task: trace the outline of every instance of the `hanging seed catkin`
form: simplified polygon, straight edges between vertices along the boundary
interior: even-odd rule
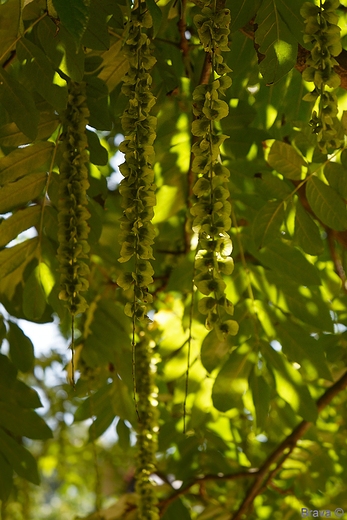
[[[228,232],[231,226],[231,205],[229,201],[230,195],[228,187],[229,170],[221,164],[220,153],[222,144],[228,136],[220,133],[216,123],[229,114],[228,104],[222,99],[231,84],[231,79],[228,74],[231,70],[224,61],[222,51],[229,51],[228,40],[230,17],[229,10],[218,6],[213,2],[207,1],[200,13],[194,17],[200,40],[209,58],[212,70],[210,83],[196,86],[193,95],[193,111],[195,118],[192,124],[192,134],[198,138],[192,148],[194,156],[192,170],[198,178],[192,190],[197,199],[190,211],[194,217],[193,228],[199,239],[195,261],[196,276],[194,278],[194,283],[200,293],[206,296],[199,301],[198,310],[206,316],[205,324],[208,330],[214,329],[222,341],[228,334],[235,335],[238,330],[238,324],[229,318],[233,313],[233,305],[225,296],[226,285],[222,275],[231,275],[234,265],[231,257],[232,245]]]
[[[64,126],[62,138],[62,156],[60,164],[58,219],[58,236],[59,242],[58,255],[61,287],[59,298],[65,301],[72,316],[84,312],[87,307],[86,299],[80,294],[88,289],[89,284],[88,280],[89,268],[85,260],[88,256],[89,250],[88,240],[89,228],[87,221],[90,217],[87,207],[87,198],[86,191],[89,186],[87,165],[88,161],[86,129],[89,113],[86,103],[85,84],[70,81],[68,101],[64,119]]]
[[[118,148],[125,154],[125,162],[120,166],[120,170],[124,177],[120,185],[120,191],[122,198],[123,216],[121,220],[119,240],[122,245],[119,262],[123,263],[133,261],[132,270],[122,273],[117,280],[118,285],[125,290],[132,289],[133,293],[132,302],[125,305],[125,312],[128,316],[141,321],[146,319],[147,304],[152,302],[152,298],[148,291],[148,287],[153,281],[152,275],[154,274],[150,261],[153,257],[152,249],[155,233],[153,225],[151,221],[154,215],[153,208],[156,202],[153,167],[154,155],[153,145],[156,135],[156,118],[149,114],[156,101],[150,89],[152,81],[150,70],[156,61],[152,54],[149,37],[141,30],[152,26],[152,20],[148,11],[140,5],[137,9],[133,10],[128,25],[129,29],[125,47],[125,51],[129,62],[129,69],[124,80],[122,91],[128,99],[128,105],[122,117],[122,123],[125,139]]]

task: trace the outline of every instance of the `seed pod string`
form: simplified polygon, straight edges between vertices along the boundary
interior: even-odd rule
[[[88,305],[86,299],[80,294],[89,288],[89,268],[86,262],[90,248],[88,242],[89,227],[87,222],[90,217],[87,207],[87,198],[86,191],[89,186],[87,165],[88,161],[86,129],[89,113],[86,102],[85,84],[70,81],[68,100],[63,122],[62,151],[59,169],[58,236],[59,244],[57,256],[59,261],[60,279],[60,289],[59,298],[65,301],[71,315],[72,384],[75,384],[74,348],[75,334],[75,316],[85,311]]]

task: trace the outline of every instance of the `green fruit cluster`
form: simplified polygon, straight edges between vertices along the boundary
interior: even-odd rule
[[[58,297],[66,302],[72,316],[84,312],[88,306],[86,300],[80,293],[88,290],[89,284],[88,280],[89,268],[85,261],[88,257],[89,249],[88,239],[89,229],[87,221],[90,217],[87,207],[87,198],[86,191],[89,186],[87,164],[89,160],[87,148],[86,126],[88,122],[89,114],[86,102],[85,84],[71,81],[69,85],[69,92],[67,106],[64,116],[62,142],[62,153],[60,163],[58,217],[58,235],[59,243],[58,254],[61,290]]]
[[[157,395],[154,385],[154,374],[152,370],[151,358],[152,358],[151,348],[145,337],[137,345],[136,352],[137,396],[137,400],[139,420],[137,436],[137,460],[136,483],[136,491],[139,496],[138,516],[140,520],[159,520],[159,512],[157,506],[157,499],[154,486],[150,478],[155,471],[155,458],[157,446],[157,412],[155,399]]]
[[[116,283],[125,290],[133,288],[133,301],[125,305],[125,312],[128,316],[141,320],[146,319],[147,305],[153,300],[148,291],[148,287],[153,281],[152,277],[154,273],[150,261],[153,257],[152,246],[156,232],[151,221],[154,215],[153,207],[156,203],[153,166],[154,156],[153,142],[156,136],[156,118],[149,114],[156,100],[151,91],[152,78],[149,72],[156,61],[152,54],[149,37],[141,30],[152,27],[152,18],[147,10],[141,11],[141,4],[137,9],[133,10],[129,24],[125,48],[125,52],[129,62],[129,69],[124,79],[122,91],[128,99],[128,105],[122,117],[122,125],[125,137],[119,148],[125,155],[125,161],[119,168],[124,177],[119,188],[122,198],[123,215],[121,219],[119,240],[122,245],[120,255],[119,262],[123,263],[133,259],[133,270],[121,274]]]
[[[193,192],[197,199],[191,209],[193,217],[193,231],[198,234],[199,239],[195,262],[195,272],[194,283],[200,293],[206,296],[199,301],[199,311],[206,316],[205,324],[209,331],[214,329],[221,340],[229,334],[236,334],[238,328],[236,322],[228,318],[233,314],[233,305],[225,296],[226,285],[222,275],[230,275],[233,271],[234,265],[231,257],[232,245],[228,232],[231,226],[231,205],[229,201],[230,194],[228,187],[229,170],[220,162],[220,150],[224,141],[228,136],[220,133],[215,124],[230,113],[227,103],[221,98],[225,96],[225,92],[231,85],[231,79],[227,74],[231,71],[224,61],[221,52],[229,50],[228,41],[230,18],[229,10],[225,9],[218,10],[210,4],[203,8],[201,13],[195,16],[194,21],[197,25],[198,33],[205,50],[209,55],[212,67],[212,78],[209,84],[198,85],[193,92],[193,111],[195,118],[192,124],[192,133],[197,139],[192,148],[194,156],[192,169],[197,177]]]
[[[342,50],[340,38],[340,28],[337,24],[338,17],[335,11],[339,6],[339,0],[326,0],[323,5],[318,6],[306,1],[300,11],[305,21],[305,27],[304,42],[312,44],[311,54],[306,62],[308,66],[303,73],[303,80],[316,84],[314,90],[303,97],[305,101],[316,102],[317,109],[313,111],[310,123],[317,138],[319,147],[323,153],[327,153],[328,149],[341,147],[342,143],[338,135],[338,124],[337,117],[338,109],[337,98],[333,91],[327,91],[326,86],[335,89],[340,85],[340,78],[333,68],[339,64],[334,57],[339,55]]]

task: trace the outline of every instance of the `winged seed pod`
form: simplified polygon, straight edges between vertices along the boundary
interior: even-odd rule
[[[198,85],[193,92],[193,111],[195,118],[192,124],[192,134],[198,138],[192,148],[194,156],[192,170],[198,178],[192,190],[198,199],[190,210],[193,216],[193,230],[199,238],[195,262],[196,275],[194,281],[199,292],[206,296],[199,301],[198,310],[206,316],[205,326],[210,330],[215,329],[219,338],[223,339],[229,334],[236,335],[238,328],[237,323],[229,318],[233,313],[233,305],[225,296],[226,285],[222,275],[231,275],[234,266],[231,256],[232,243],[228,232],[231,226],[231,206],[228,200],[230,196],[228,186],[229,170],[220,162],[220,148],[227,136],[220,133],[214,124],[229,114],[228,104],[222,99],[232,82],[228,74],[231,70],[224,62],[221,51],[229,51],[228,42],[230,15],[229,9],[216,7],[215,3],[208,3],[194,19],[201,42],[209,55],[212,67],[211,81],[207,84]]]
[[[64,131],[62,135],[62,152],[60,164],[58,215],[58,235],[59,245],[57,253],[59,264],[61,289],[59,295],[60,299],[66,301],[71,317],[71,349],[72,353],[71,370],[71,380],[73,387],[75,383],[74,376],[75,369],[74,362],[74,331],[75,315],[84,312],[88,306],[86,300],[80,293],[88,290],[89,284],[88,278],[89,268],[85,260],[88,256],[89,250],[88,238],[89,228],[87,221],[90,217],[87,207],[87,198],[86,191],[89,186],[87,165],[88,161],[86,127],[88,121],[89,113],[86,103],[85,84],[70,81],[67,106],[64,116]]]
[[[124,177],[119,188],[122,198],[123,215],[121,219],[119,240],[122,245],[119,262],[124,263],[129,261],[133,262],[131,270],[121,274],[116,283],[125,290],[132,288],[133,294],[132,302],[125,305],[125,313],[130,317],[140,320],[146,319],[147,304],[151,302],[152,298],[148,291],[148,287],[153,281],[152,277],[154,273],[150,261],[153,257],[152,248],[155,232],[151,219],[154,215],[153,208],[156,202],[155,194],[154,175],[152,165],[154,158],[153,142],[156,136],[156,118],[149,114],[156,100],[150,89],[152,79],[149,71],[156,61],[151,52],[149,39],[142,29],[151,27],[152,21],[150,14],[146,9],[142,14],[140,6],[132,11],[125,47],[125,52],[129,62],[129,69],[124,79],[122,91],[128,99],[128,105],[122,117],[122,126],[126,137],[118,149],[125,154],[125,162],[120,166],[120,170]]]
[[[304,41],[313,45],[310,56],[306,61],[308,66],[303,73],[303,80],[315,83],[314,91],[305,95],[303,99],[311,102],[315,102],[315,106],[310,123],[314,132],[317,136],[318,145],[323,153],[327,153],[329,148],[338,149],[343,143],[338,134],[338,122],[337,118],[338,108],[337,98],[333,91],[325,88],[336,89],[340,83],[340,78],[334,70],[334,66],[339,64],[334,57],[339,55],[342,50],[340,35],[341,30],[337,24],[338,18],[336,11],[340,4],[339,0],[327,0],[318,6],[308,2],[304,2],[300,12],[305,21],[305,28]]]
[[[140,520],[159,520],[159,514],[154,485],[151,481],[150,477],[155,472],[155,468],[157,441],[157,412],[156,403],[157,391],[153,382],[154,377],[151,360],[152,355],[150,345],[144,336],[137,345],[136,354],[136,361],[138,404],[138,410],[139,420],[137,436],[137,456],[136,483],[136,490],[139,496],[138,516]]]
[[[64,119],[64,132],[62,136],[62,157],[60,163],[58,218],[58,235],[59,243],[58,254],[61,290],[58,297],[66,302],[72,316],[85,311],[87,303],[81,292],[87,291],[89,284],[88,280],[89,268],[85,261],[88,256],[89,249],[88,240],[89,228],[87,221],[90,217],[87,207],[87,200],[86,191],[89,186],[87,165],[88,161],[87,147],[86,126],[88,122],[89,113],[86,103],[85,84],[71,81],[69,85],[68,101]]]
[[[153,167],[154,155],[153,145],[156,135],[156,118],[149,114],[156,100],[150,89],[152,81],[150,71],[156,61],[151,52],[149,37],[141,30],[152,27],[152,19],[147,9],[142,6],[140,1],[138,8],[132,10],[125,45],[125,51],[129,64],[129,69],[124,79],[122,91],[128,99],[128,105],[122,117],[122,125],[125,137],[119,148],[125,155],[125,161],[119,168],[124,177],[119,188],[122,198],[123,215],[121,219],[119,239],[121,246],[119,262],[131,264],[131,268],[118,277],[117,282],[119,286],[132,292],[131,302],[125,305],[125,314],[132,318],[133,332],[133,363],[134,395],[138,417],[136,488],[139,496],[138,509],[138,520],[159,520],[159,514],[155,489],[150,478],[155,468],[156,441],[155,436],[156,420],[155,409],[152,402],[154,388],[150,349],[144,334],[140,333],[140,339],[135,346],[135,335],[136,321],[147,321],[147,305],[153,300],[147,289],[153,281],[154,272],[150,262],[153,258],[152,247],[155,231],[151,221],[154,215],[153,208],[156,202]]]

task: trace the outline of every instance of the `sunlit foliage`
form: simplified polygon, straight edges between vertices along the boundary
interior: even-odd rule
[[[345,144],[347,132],[347,8],[345,0],[228,0],[224,1],[150,0],[130,2],[124,0],[1,0],[0,5],[0,337],[0,484],[1,520],[47,520],[81,518],[115,520],[184,520],[299,519],[302,509],[324,511],[347,508],[346,384],[347,339],[347,153]],[[60,334],[65,346],[40,353],[36,345],[48,324]],[[34,333],[29,332],[28,323],[37,325]],[[75,355],[71,363],[71,338]]]

